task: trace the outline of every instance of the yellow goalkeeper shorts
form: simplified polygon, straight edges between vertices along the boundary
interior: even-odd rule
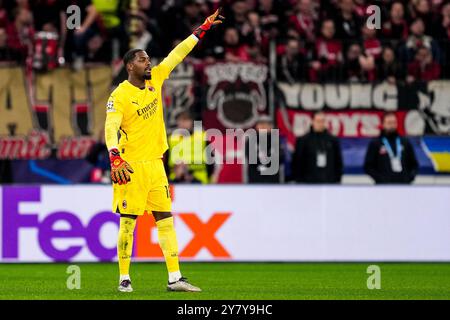
[[[151,211],[166,212],[171,212],[171,200],[168,182],[162,159],[155,160],[128,162],[134,171],[131,175],[131,181],[126,184],[121,185],[117,184],[113,184],[113,212],[118,213],[136,215],[142,215],[146,210],[149,214]]]

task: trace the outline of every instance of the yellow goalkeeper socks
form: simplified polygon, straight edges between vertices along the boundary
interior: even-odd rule
[[[133,234],[135,227],[136,223],[136,219],[128,217],[120,217],[120,225],[118,239],[117,249],[118,255],[119,269],[121,278],[129,278],[129,270],[132,251],[133,245]]]
[[[173,217],[169,217],[160,220],[156,222],[158,233],[158,237],[159,243],[164,255],[169,275],[169,282],[174,282],[178,281],[181,277],[179,266],[178,253],[178,247],[176,235],[174,227]]]

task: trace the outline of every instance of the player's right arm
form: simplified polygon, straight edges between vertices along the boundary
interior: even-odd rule
[[[106,117],[105,126],[105,140],[108,150],[108,151],[114,148],[118,149],[118,133],[122,122],[123,116],[123,105],[120,100],[113,95],[111,95],[107,103]]]
[[[118,134],[123,118],[123,103],[113,94],[108,101],[107,106],[107,114],[105,124],[105,140],[109,153],[111,168],[111,179],[113,183],[124,184],[130,181],[130,173],[134,173],[131,167],[120,155],[120,152],[118,148],[119,141],[118,140]]]

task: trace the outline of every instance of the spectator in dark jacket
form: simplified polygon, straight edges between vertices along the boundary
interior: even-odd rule
[[[441,7],[441,14],[438,19],[439,23],[436,24],[436,38],[441,49],[444,55],[443,59],[444,63],[444,68],[442,68],[443,78],[450,78],[450,69],[446,65],[450,59],[450,3],[447,3]]]
[[[25,8],[16,8],[13,12],[14,18],[13,22],[9,23],[6,28],[6,35],[7,47],[11,50],[17,53],[16,60],[21,63],[24,63],[27,57],[31,54],[33,45],[34,31],[33,27],[32,22],[33,17],[31,11]]]
[[[349,40],[359,38],[360,34],[360,30],[362,22],[358,16],[355,11],[356,8],[353,0],[340,0],[338,3],[339,8],[337,16],[335,22],[336,27],[337,37],[342,40]]]
[[[291,38],[287,42],[285,49],[285,53],[278,57],[277,72],[278,76],[278,80],[287,82],[290,84],[294,84],[300,81],[304,81],[308,79],[308,74],[306,58],[301,49],[299,40]]]
[[[371,81],[375,80],[375,60],[373,56],[363,54],[361,46],[357,43],[352,43],[348,48],[346,55],[346,60],[344,66],[344,75],[347,80],[352,82]]]
[[[377,184],[397,183],[398,184],[408,184],[412,182],[417,174],[418,164],[414,152],[413,147],[407,139],[400,136],[397,130],[397,119],[395,113],[386,113],[383,118],[383,128],[380,137],[371,141],[366,154],[364,168],[366,173],[370,175]]]
[[[251,132],[250,130],[245,138],[245,158],[243,174],[245,183],[279,183],[283,182],[284,176],[284,149],[278,136],[273,135],[272,131],[273,127],[273,122],[270,116],[266,115],[261,115],[258,120],[255,127],[256,131],[255,135],[251,136]]]
[[[318,112],[313,115],[313,119],[311,131],[304,136],[297,139],[295,150],[292,162],[292,169],[293,179],[299,183],[340,183],[343,169],[341,150],[338,139],[327,132],[325,122],[325,112]]]
[[[431,51],[433,59],[434,60],[439,62],[441,60],[441,56],[440,49],[436,41],[430,36],[425,33],[425,24],[421,18],[417,18],[411,23],[410,28],[411,32],[404,45],[400,47],[400,52],[402,56],[404,61],[410,62],[414,60],[416,54],[419,48],[424,47],[428,48]]]
[[[408,64],[408,71],[407,82],[411,83],[415,81],[429,81],[439,79],[441,68],[439,64],[434,61],[430,50],[425,47],[420,47],[417,51],[414,61]]]
[[[390,47],[384,47],[382,54],[381,59],[377,62],[376,75],[377,80],[383,81],[387,81],[389,83],[395,85],[397,81],[401,81],[405,79],[405,72],[404,68],[400,62],[396,58],[394,50]]]
[[[382,32],[383,37],[390,40],[395,44],[402,40],[406,39],[408,35],[408,24],[405,18],[403,2],[402,4],[400,1],[394,1],[391,5],[389,16],[389,20],[383,23]]]
[[[332,19],[327,19],[322,22],[321,27],[321,37],[319,37],[315,44],[314,58],[311,64],[310,77],[312,81],[334,81],[338,79],[342,65],[343,59],[341,40],[335,39],[335,25]]]
[[[5,29],[0,27],[0,65],[5,64],[7,64],[17,62],[16,59],[19,53],[7,45],[7,34]]]
[[[414,18],[421,18],[423,21],[425,26],[425,30],[426,34],[428,34],[432,35],[432,33],[434,25],[434,17],[433,12],[431,12],[430,0],[417,0],[415,1],[410,1],[413,8],[412,12],[411,12]]]

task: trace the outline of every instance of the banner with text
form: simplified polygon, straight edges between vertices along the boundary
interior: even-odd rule
[[[84,158],[97,139],[102,135],[106,115],[105,108],[106,102],[111,91],[112,71],[110,66],[100,66],[84,69],[74,72],[68,68],[60,68],[44,73],[30,73],[26,74],[24,69],[18,67],[0,68],[0,159],[47,159],[54,150],[58,159],[71,159]]]
[[[267,90],[268,68],[265,64],[247,63],[218,63],[216,64],[206,65],[204,69],[205,91],[205,100],[202,115],[203,122],[206,129],[215,128],[223,131],[228,128],[239,128],[246,129],[254,126],[259,114],[267,113]]]
[[[347,187],[333,186],[310,187],[304,186],[217,186],[177,186],[172,189],[173,209],[181,259],[200,261],[450,261],[450,234],[447,229],[450,224],[450,187],[366,186]],[[110,212],[112,188],[103,186],[5,186],[0,188],[0,262],[104,261],[116,260],[116,244],[119,221],[119,216]],[[135,234],[133,255],[135,260],[164,260],[158,244],[156,228],[153,218],[147,214],[139,218]],[[284,219],[273,219],[277,213],[282,213]]]
[[[421,136],[425,134],[450,135],[450,81],[443,80],[407,85],[403,84],[393,85],[386,83],[365,84],[357,83],[328,84],[306,83],[292,85],[285,83],[278,83],[278,98],[276,118],[282,134],[288,136],[291,145],[297,136],[301,136],[309,131],[313,112],[325,110],[328,129],[334,135],[344,137],[373,137],[378,135],[380,131],[382,115],[387,111],[395,112],[398,119],[400,133],[411,136]]]

